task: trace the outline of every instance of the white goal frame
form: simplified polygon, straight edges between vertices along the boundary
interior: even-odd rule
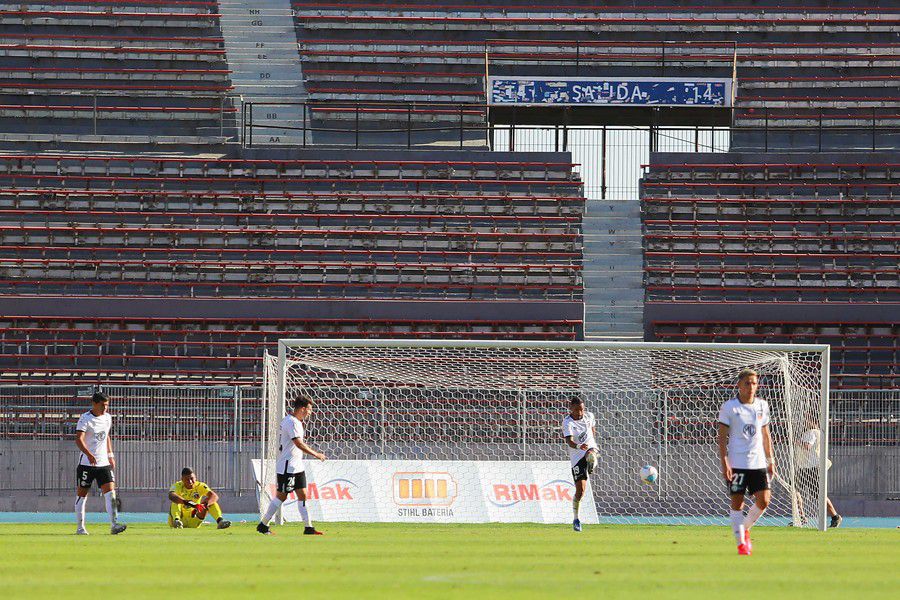
[[[646,342],[607,342],[595,341],[573,342],[537,341],[480,341],[380,339],[281,339],[278,344],[277,361],[273,370],[277,375],[277,382],[265,381],[263,388],[263,417],[261,421],[261,458],[266,459],[266,440],[271,441],[273,418],[276,422],[284,415],[290,353],[306,347],[314,350],[363,348],[372,350],[398,348],[411,350],[418,349],[464,350],[483,349],[509,350],[520,349],[575,351],[581,350],[592,351],[689,352],[742,352],[781,353],[785,354],[782,368],[786,378],[789,353],[819,354],[820,358],[818,401],[818,426],[822,433],[818,456],[818,493],[815,519],[810,518],[809,525],[823,531],[827,528],[826,502],[828,485],[828,469],[829,417],[828,413],[830,346],[821,344],[737,344]],[[787,480],[782,475],[781,486],[773,485],[773,493],[780,494],[787,490],[794,524],[800,525],[797,502],[799,494],[791,475],[795,474],[794,451],[788,449],[781,452],[781,460],[787,458],[788,465],[781,461],[777,469],[784,474],[787,470]],[[796,439],[798,432],[791,429],[799,421],[788,417],[787,426],[789,439]],[[722,515],[727,509],[727,496],[722,482]],[[559,459],[566,460],[566,452],[560,436]],[[785,409],[789,414],[792,404],[791,398],[785,398]],[[267,402],[273,414],[266,418]],[[310,443],[316,448],[316,439],[310,439]],[[661,479],[666,478],[666,472],[661,472]],[[602,438],[599,442],[602,450],[604,444]],[[273,393],[276,399],[266,398]]]

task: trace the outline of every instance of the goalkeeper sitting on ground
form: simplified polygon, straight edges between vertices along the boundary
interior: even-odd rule
[[[168,498],[172,503],[169,510],[168,521],[169,526],[177,529],[184,528],[198,528],[208,513],[217,521],[217,529],[224,529],[231,526],[231,522],[223,519],[221,509],[218,504],[218,496],[207,484],[197,481],[196,476],[191,468],[185,467],[181,474],[181,480],[173,484],[168,494]]]

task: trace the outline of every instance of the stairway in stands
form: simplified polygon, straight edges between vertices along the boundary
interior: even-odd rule
[[[252,134],[253,142],[304,145],[303,132],[283,127],[296,127],[305,121],[305,109],[299,104],[307,99],[295,32],[292,22],[292,11],[289,0],[219,0],[221,26],[235,92],[242,99],[244,107],[242,118],[249,123],[251,119],[254,127],[242,129],[242,138],[245,143],[252,141],[244,138]],[[309,143],[313,140],[308,136],[305,141]]]

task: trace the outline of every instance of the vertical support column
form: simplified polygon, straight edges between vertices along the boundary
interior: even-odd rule
[[[791,388],[792,382],[790,374],[788,359],[785,357],[780,359],[780,368],[782,375],[784,390],[783,396],[785,407],[785,420],[787,428],[787,437],[788,443],[787,456],[788,474],[787,479],[781,478],[790,495],[790,499],[793,521],[798,524],[799,510],[796,486],[797,474],[793,446],[796,442],[794,427],[794,400]]]
[[[607,127],[603,125],[601,133],[601,199],[605,200],[607,196],[607,186],[608,164],[607,158],[608,154],[607,141]]]
[[[283,341],[279,341],[278,352],[277,375],[277,390],[275,402],[273,406],[274,413],[273,418],[279,420],[286,414],[286,378],[287,368],[286,361],[287,347]],[[280,507],[275,517],[276,524],[282,525],[284,521],[282,511]]]
[[[241,492],[242,473],[241,462],[241,434],[242,412],[242,405],[241,388],[238,386],[233,386],[233,404],[234,408],[233,415],[233,427],[232,460],[233,465],[232,478],[232,484],[235,494],[239,496]]]
[[[822,355],[822,369],[820,387],[820,401],[821,405],[819,426],[822,433],[819,460],[819,474],[820,486],[818,502],[818,528],[824,532],[827,528],[827,508],[828,472],[827,466],[830,434],[829,426],[830,378],[830,346],[826,346]]]
[[[663,408],[662,415],[663,419],[662,438],[662,446],[659,461],[659,473],[667,473],[667,459],[669,432],[668,429],[669,425],[668,420],[668,390],[663,390]],[[663,487],[666,483],[666,477],[661,477],[657,483],[658,495],[662,496]]]
[[[266,350],[263,357],[263,370],[262,385],[260,397],[260,415],[259,419],[260,425],[260,439],[259,458],[260,462],[259,471],[259,483],[257,491],[258,494],[260,513],[263,509],[262,504],[265,492],[264,486],[268,478],[267,450],[268,444],[267,407],[269,404],[269,365],[271,358]]]

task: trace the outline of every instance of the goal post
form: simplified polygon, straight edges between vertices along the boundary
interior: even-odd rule
[[[829,347],[825,345],[664,343],[649,342],[569,342],[281,339],[277,357],[266,356],[259,478],[262,491],[273,489],[278,426],[288,402],[301,393],[313,398],[315,409],[307,425],[308,442],[329,456],[325,463],[307,459],[312,513],[320,520],[387,520],[457,518],[488,521],[525,520],[556,522],[571,518],[571,475],[560,426],[570,398],[577,395],[595,415],[600,458],[589,483],[592,518],[612,523],[727,524],[727,489],[719,469],[715,427],[720,405],[736,394],[737,374],[747,367],[760,373],[759,397],[769,401],[777,474],[771,505],[764,518],[824,529],[826,524]],[[815,469],[800,438],[815,423],[822,433]],[[644,463],[660,468],[658,484],[645,486],[637,474]],[[261,512],[268,495],[260,493]]]

